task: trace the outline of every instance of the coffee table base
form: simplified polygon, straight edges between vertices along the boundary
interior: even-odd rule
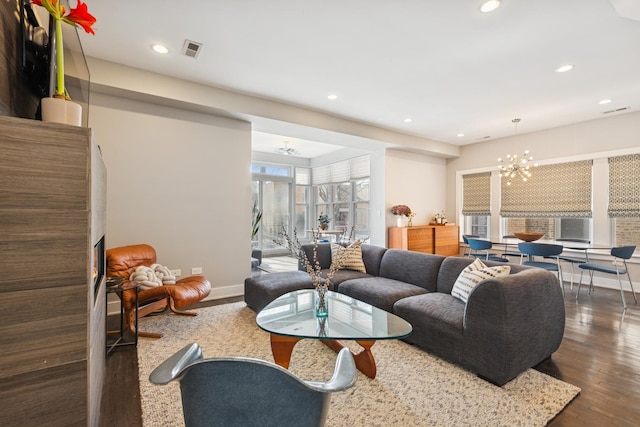
[[[284,368],[288,368],[294,346],[303,338],[298,338],[273,334],[270,334],[271,347],[275,363]],[[371,347],[375,344],[376,340],[355,340],[363,349],[357,353],[351,350],[357,369],[370,378],[375,378],[377,371],[375,360],[371,351]],[[339,340],[320,340],[327,346],[337,353],[345,347]]]

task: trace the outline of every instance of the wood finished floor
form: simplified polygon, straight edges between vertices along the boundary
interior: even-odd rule
[[[623,313],[619,291],[597,288],[591,297],[582,288],[579,302],[575,301],[575,286],[572,291],[567,283],[565,288],[566,322],[565,336],[559,349],[551,358],[535,368],[540,371],[580,387],[583,391],[548,425],[555,426],[640,426],[640,406],[637,401],[640,396],[640,305],[634,304],[631,294],[626,293],[628,309]],[[106,375],[100,426],[142,426],[136,353],[135,348],[120,348],[107,357]],[[207,306],[239,301],[243,301],[241,297],[202,303],[198,306]]]

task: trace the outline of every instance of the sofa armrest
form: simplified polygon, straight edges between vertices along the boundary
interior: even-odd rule
[[[564,333],[565,321],[564,299],[558,279],[553,273],[540,269],[528,269],[517,273],[483,281],[471,292],[465,310],[463,325],[465,337],[465,349],[482,348],[483,359],[477,361],[477,372],[503,372],[503,381],[509,380],[522,370],[520,366],[533,366],[550,356],[559,347]]]

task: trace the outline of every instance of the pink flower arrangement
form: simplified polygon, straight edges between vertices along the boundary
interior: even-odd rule
[[[398,215],[405,216],[409,217],[412,212],[410,208],[406,205],[396,205],[391,208],[391,213],[395,215]]]

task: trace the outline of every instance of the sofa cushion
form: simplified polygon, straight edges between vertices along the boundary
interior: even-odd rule
[[[263,274],[257,277],[250,277],[245,279],[244,286],[244,299],[248,306],[256,312],[261,310],[272,301],[284,294],[293,291],[303,289],[313,289],[314,287],[311,278],[307,273],[300,271],[287,271],[268,274]]]
[[[331,244],[331,253],[332,263],[336,263],[336,269],[345,269],[358,271],[363,273],[367,273],[362,256],[361,241],[357,240],[346,248],[338,244],[334,243]]]
[[[340,293],[344,294],[377,307],[386,311],[392,312],[393,304],[400,299],[415,295],[419,295],[427,292],[424,288],[404,282],[378,277],[367,277],[369,278],[354,279],[345,281],[340,284],[338,289]]]
[[[468,299],[469,295],[476,286],[485,279],[508,275],[510,272],[511,267],[509,265],[505,265],[492,267],[487,267],[480,259],[476,259],[475,261],[462,270],[452,289],[451,295],[466,303]]]
[[[389,249],[384,254],[380,266],[380,277],[388,278],[422,287],[428,291],[436,291],[438,273],[440,266],[445,258],[444,256],[394,249]]]
[[[393,307],[393,313],[399,315],[411,323],[424,323],[425,328],[438,324],[440,329],[452,329],[462,333],[465,307],[466,305],[452,295],[436,292],[405,298],[397,301]],[[417,317],[421,318],[419,321]]]

